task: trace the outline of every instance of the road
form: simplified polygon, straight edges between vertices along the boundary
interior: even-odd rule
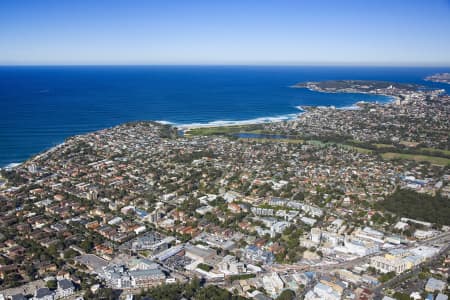
[[[329,271],[337,269],[344,269],[351,268],[357,265],[360,265],[367,261],[371,257],[381,255],[386,251],[381,251],[376,253],[350,260],[339,263],[326,265],[318,265],[314,266],[308,265],[299,265],[295,264],[289,265],[282,265],[276,264],[268,267],[269,271],[281,272],[298,271],[313,271],[320,272]],[[442,243],[450,241],[450,232],[447,232],[432,238],[417,243],[417,246],[425,245],[430,246],[437,243]]]
[[[444,247],[432,258],[417,266],[410,270],[398,275],[392,279],[386,282],[379,285],[372,290],[377,297],[377,298],[381,298],[381,292],[385,289],[394,287],[408,278],[418,275],[421,271],[423,267],[429,266],[437,259],[443,254],[450,250],[450,243]],[[444,237],[439,237],[432,239],[434,244],[435,241],[440,241],[442,242],[447,241],[450,236],[450,233],[446,233]]]
[[[294,271],[307,271],[320,272],[329,271],[337,269],[342,269],[351,268],[357,265],[361,264],[371,257],[379,255],[384,252],[379,252],[354,259],[334,264],[320,265],[310,266],[312,265],[299,265],[295,264],[289,265],[282,265],[276,264],[269,267],[270,271],[283,272]]]

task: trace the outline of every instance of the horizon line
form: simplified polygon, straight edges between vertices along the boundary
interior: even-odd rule
[[[89,63],[71,64],[67,64],[63,63],[59,64],[33,64],[0,64],[0,67],[165,67],[163,66],[170,67],[380,67],[387,68],[385,67],[398,68],[418,67],[427,68],[450,68],[450,63],[442,64],[394,64],[390,63],[382,64],[365,63],[361,64],[351,63],[299,63],[298,64],[268,63],[255,64],[249,63],[224,64],[216,63],[191,63],[157,63],[159,64],[144,63],[140,64],[136,63],[117,63],[105,64],[101,63],[93,64]]]

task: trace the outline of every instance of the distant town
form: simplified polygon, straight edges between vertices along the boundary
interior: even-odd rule
[[[290,121],[226,127],[178,128],[153,122],[133,122],[71,138],[15,167],[2,169],[0,183],[0,299],[282,299],[330,300],[347,299],[424,299],[447,300],[450,293],[450,96],[440,89],[426,89],[418,85],[373,81],[341,80],[299,83],[293,87],[328,93],[363,93],[389,96],[393,101],[386,103],[358,102],[351,110],[332,107],[301,107],[305,111]],[[450,83],[447,73],[430,76],[427,80]]]
[[[426,77],[425,80],[435,82],[441,83],[445,83],[450,84],[450,73],[439,73],[437,74],[436,74]]]

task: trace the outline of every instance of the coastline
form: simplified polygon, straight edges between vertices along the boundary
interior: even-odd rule
[[[401,100],[400,97],[393,95],[357,92],[348,94],[381,96],[386,97],[386,101],[370,101],[360,100],[350,105],[343,106],[327,105],[312,105],[296,106],[294,107],[300,111],[297,113],[289,114],[271,117],[262,117],[244,120],[219,120],[202,123],[193,123],[183,124],[162,120],[154,121],[164,125],[170,125],[183,130],[187,130],[200,128],[223,127],[247,125],[266,124],[271,123],[286,122],[297,119],[300,116],[308,111],[308,107],[324,107],[342,110],[360,110],[359,103],[377,103],[381,105],[394,103],[399,100]],[[342,94],[346,92],[338,92],[318,91],[306,87],[290,86],[292,88],[297,88],[301,89],[304,88],[314,92],[336,94]]]
[[[332,94],[355,94],[368,95],[383,96],[388,98],[388,100],[381,102],[376,102],[383,105],[386,104],[394,103],[397,101],[401,101],[401,99],[399,96],[387,94],[379,93],[373,93],[360,91],[358,92],[333,91],[332,91],[316,89],[306,86],[302,86],[294,85],[289,87],[299,89],[306,89],[313,92]],[[364,101],[358,101],[352,105],[343,107],[335,107],[338,109],[345,109],[345,107],[351,108],[356,107],[358,103],[362,102],[366,102]]]
[[[165,121],[155,121],[161,124],[171,125],[179,129],[186,130],[198,128],[224,127],[235,126],[262,124],[274,123],[288,121],[298,118],[301,114],[305,113],[305,109],[299,106],[294,107],[299,110],[299,112],[290,114],[257,118],[244,120],[217,120],[204,123],[197,123],[181,124],[173,123]]]
[[[186,68],[131,68],[127,71],[135,80],[124,75],[122,68],[92,68],[88,66],[81,68],[60,68],[45,70],[50,78],[47,82],[34,86],[32,82],[38,82],[43,70],[32,68],[11,68],[19,75],[32,81],[22,81],[19,77],[11,79],[11,85],[5,86],[4,92],[12,95],[11,101],[5,103],[6,114],[0,123],[1,139],[0,168],[12,163],[22,162],[76,134],[82,134],[136,120],[161,120],[160,123],[180,127],[206,127],[286,121],[297,116],[274,119],[269,118],[298,112],[294,105],[328,106],[333,105],[340,109],[353,109],[359,100],[383,103],[396,101],[383,96],[369,95],[335,95],[291,88],[295,83],[311,81],[318,82],[344,80],[350,78],[355,81],[361,80],[386,81],[401,83],[421,84],[426,88],[445,88],[435,83],[423,81],[426,76],[435,73],[450,72],[441,68],[433,69],[427,68],[408,69],[404,68],[369,68],[339,67],[334,68],[298,67],[286,69],[275,66],[262,69],[235,67],[225,70],[221,67],[192,69]],[[100,77],[89,88],[81,83],[94,72],[104,72],[105,77]],[[173,79],[191,78],[193,71],[198,82],[194,85],[186,80],[178,81],[176,91],[173,91]],[[109,81],[118,79],[125,80],[126,85],[108,85]],[[53,117],[48,117],[48,108],[38,103],[48,103]],[[146,79],[153,78],[161,78],[156,81]],[[259,117],[264,119],[252,120]],[[28,89],[21,89],[22,85]]]
[[[262,117],[244,120],[219,120],[202,123],[198,123],[180,124],[163,120],[146,120],[151,121],[164,125],[169,125],[186,132],[193,129],[203,128],[226,127],[265,124],[284,122],[288,122],[296,119],[303,114],[308,112],[308,107],[325,107],[329,108],[334,107],[335,109],[348,110],[356,110],[360,109],[357,104],[365,101],[359,101],[349,106],[336,107],[331,105],[329,106],[322,106],[318,105],[314,106],[311,105],[307,106],[294,106],[300,112],[290,114],[268,117]],[[3,166],[0,166],[0,170],[13,169],[42,156],[52,152],[64,145],[65,141],[40,152],[36,154],[32,154],[28,159],[20,162],[10,162]],[[383,105],[392,101],[390,101],[380,103]],[[108,127],[99,129],[99,130],[103,130]],[[118,126],[125,123],[122,123],[115,126]],[[69,138],[75,136],[75,135],[67,137]]]
[[[35,154],[33,154],[27,159],[23,161],[19,162],[12,162],[0,167],[0,170],[11,170],[18,167],[23,165],[43,156],[53,152],[57,150],[61,147],[67,142],[64,141],[62,142]],[[77,135],[72,135],[74,136],[67,137],[70,138],[75,136]]]
[[[361,100],[351,105],[343,106],[336,106],[332,105],[326,106],[320,105],[294,106],[300,112],[283,115],[262,117],[244,120],[217,120],[204,123],[196,123],[180,124],[173,122],[162,120],[146,120],[151,121],[164,125],[169,125],[186,132],[192,129],[203,128],[226,127],[265,124],[284,122],[288,122],[296,119],[303,114],[308,112],[308,107],[321,107],[332,108],[342,110],[360,110],[359,103],[364,103],[367,101]],[[10,162],[3,166],[0,166],[0,170],[9,169],[13,169],[33,160],[56,150],[63,145],[64,145],[65,141],[50,148],[44,150],[36,154],[31,154],[29,158],[20,162]],[[393,103],[398,100],[400,100],[400,97],[394,95],[378,94],[359,92],[355,93],[356,94],[366,95],[367,94],[383,96],[389,98],[385,101],[381,102],[376,101],[375,103],[382,105]],[[346,92],[332,92],[315,90],[307,87],[291,86],[291,88],[303,88],[320,93],[333,93],[338,94]],[[125,123],[116,124],[118,126]],[[101,128],[100,131],[106,128]]]

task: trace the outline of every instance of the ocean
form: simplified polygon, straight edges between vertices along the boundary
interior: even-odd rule
[[[338,107],[350,107],[359,101],[389,101],[389,97],[361,94],[329,94],[314,92],[304,89],[289,88],[297,82],[344,79],[384,80],[388,81],[417,83],[432,87],[450,89],[449,85],[426,82],[422,78],[437,72],[449,72],[450,68],[372,67],[301,67],[265,66],[62,66],[55,67],[41,66],[27,67],[5,66],[0,68],[0,167],[12,163],[21,162],[40,152],[64,141],[67,137],[117,125],[128,121],[151,120],[178,125],[197,124],[232,124],[275,121],[295,118],[300,111],[299,105],[332,105]]]

